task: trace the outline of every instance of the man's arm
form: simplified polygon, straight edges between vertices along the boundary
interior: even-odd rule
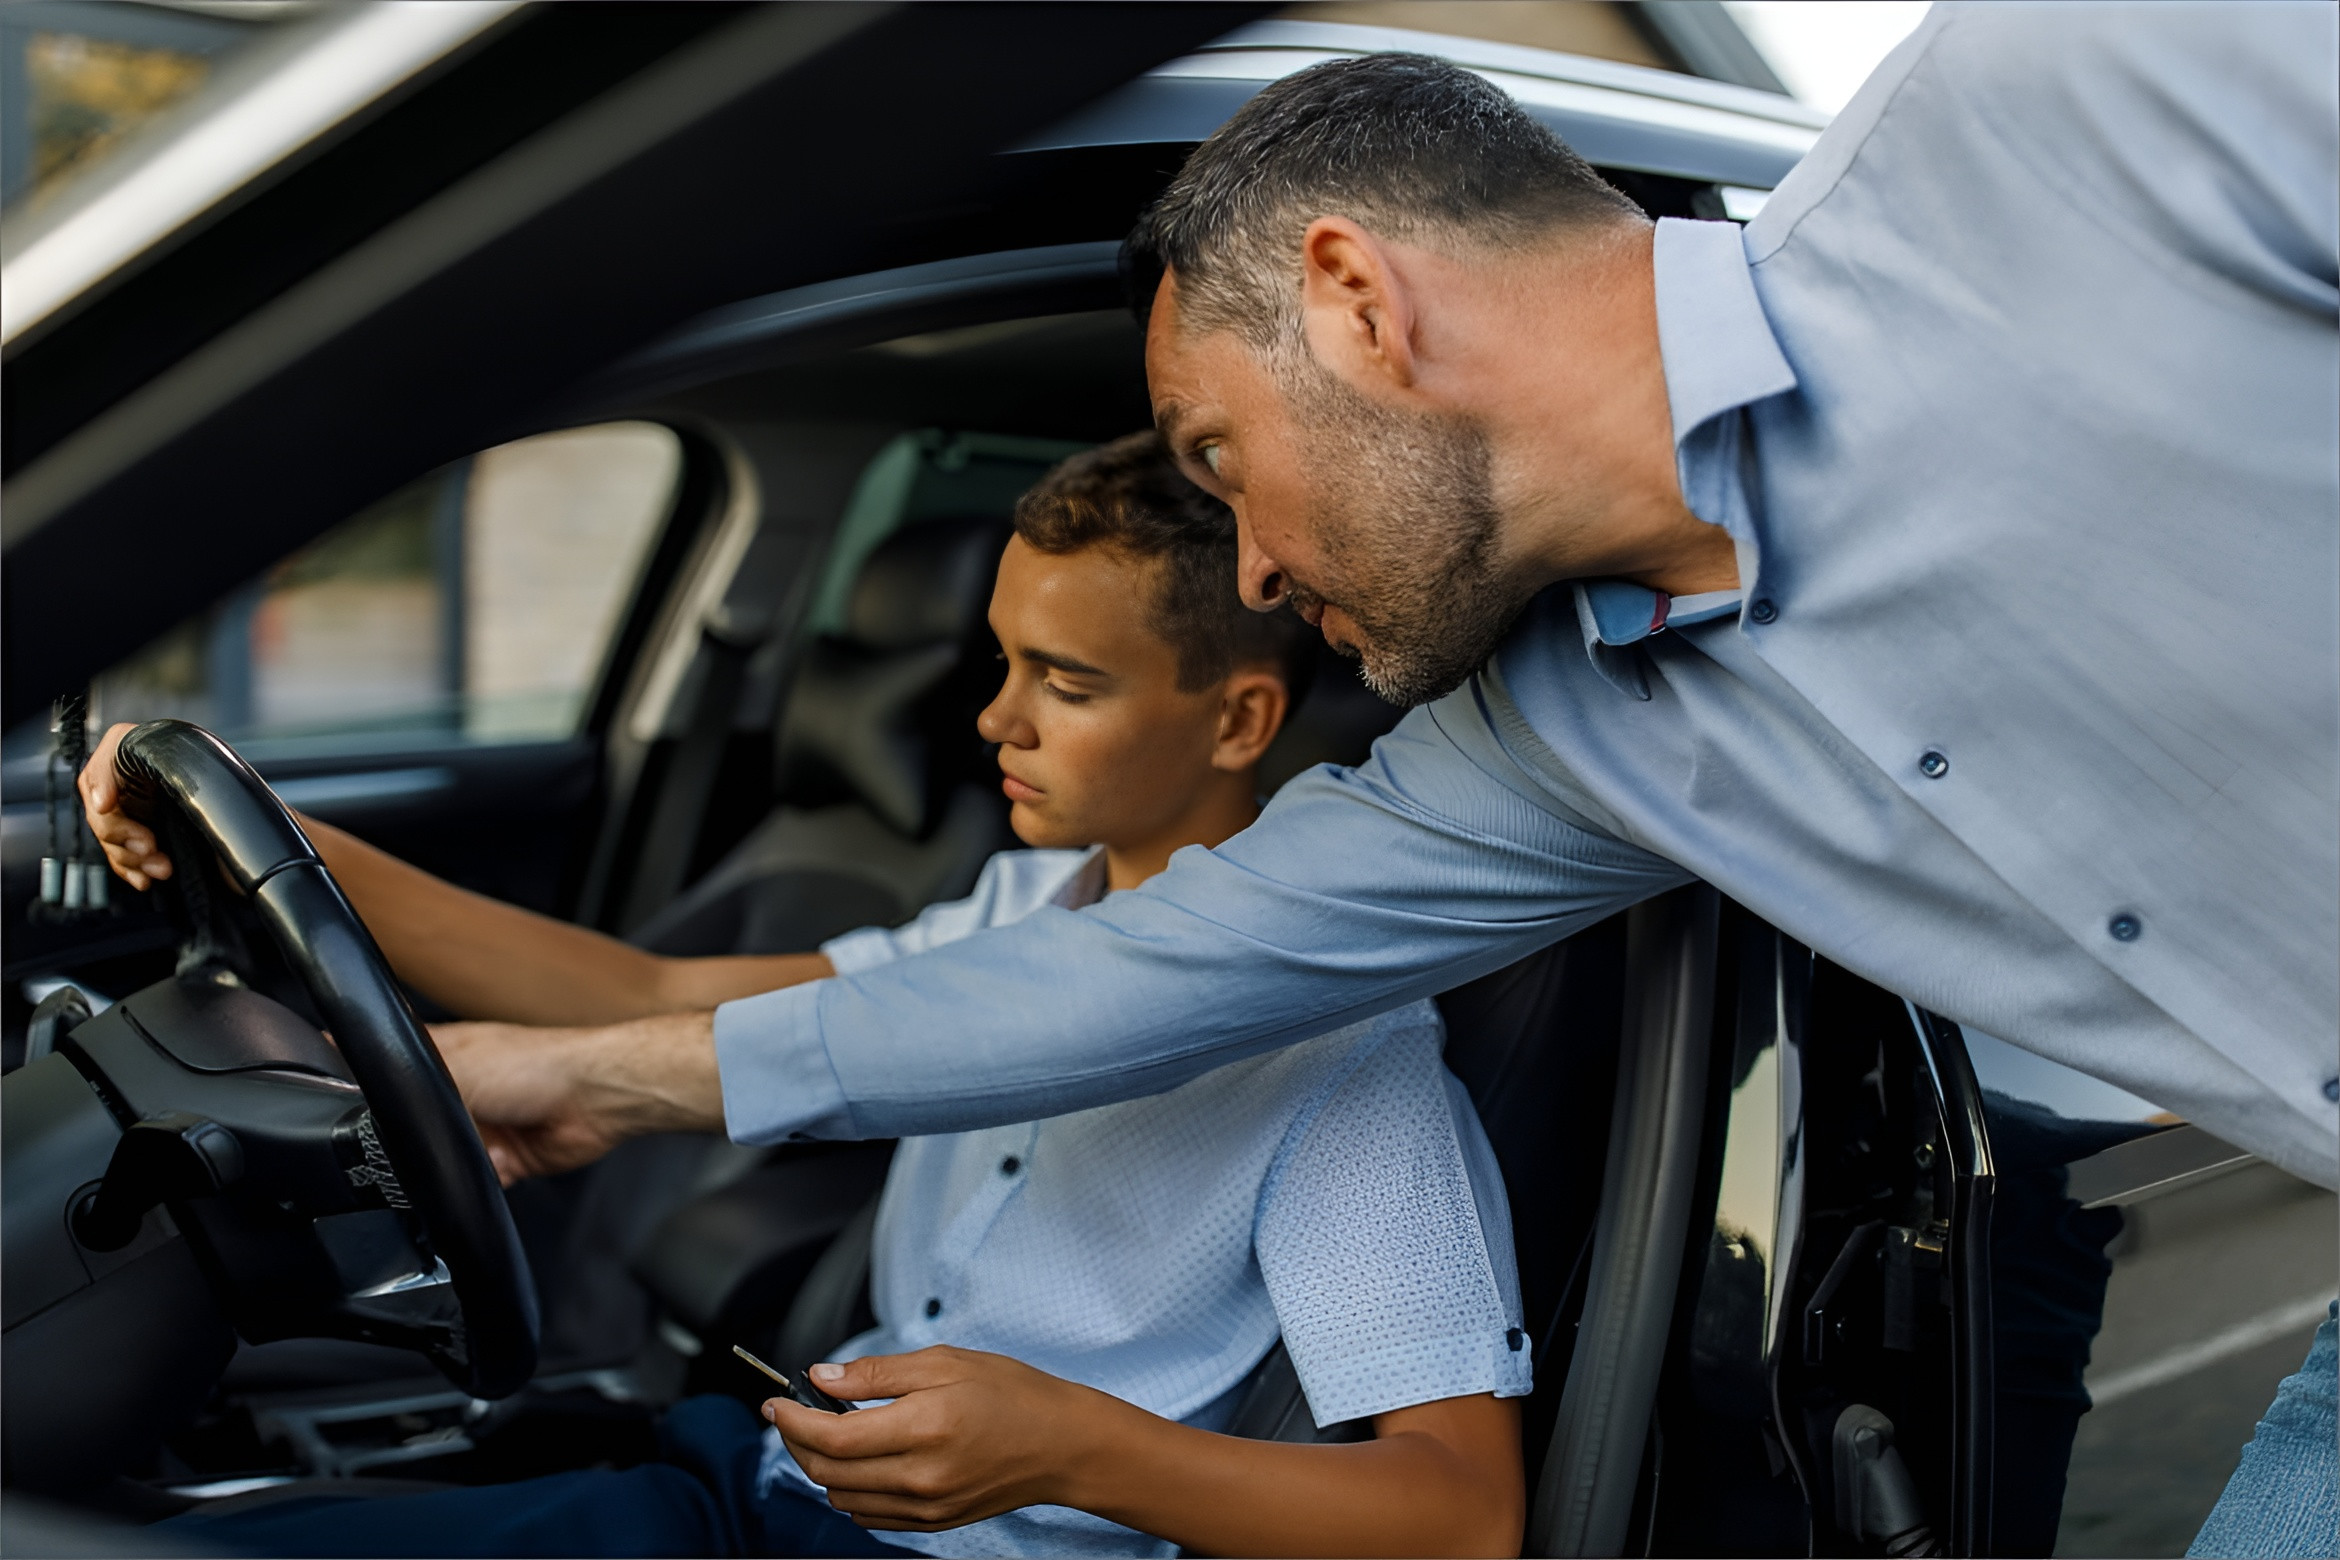
[[[598,933],[488,898],[444,882],[327,824],[302,817],[301,825],[399,976],[440,1006],[470,1018],[534,1025],[608,1025],[655,1015],[708,1009],[732,999],[824,977],[834,972],[828,958],[818,953],[757,957],[665,958]],[[114,752],[131,726],[116,725],[80,776],[85,812],[115,871],[136,889],[169,877],[174,867],[148,827],[122,810],[113,768]]]
[[[1051,909],[878,968],[732,1002],[716,1011],[579,1034],[550,1032],[531,1045],[450,1049],[447,1061],[507,1174],[569,1168],[635,1131],[722,1127],[738,1142],[931,1134],[1027,1121],[1160,1092],[1242,1056],[1316,1035],[1485,974],[1688,877],[1677,865],[1603,831],[1508,759],[1474,687],[1409,716],[1356,771],[1317,769],[1289,783],[1254,827],[1212,851],[1189,847],[1149,883],[1079,912]]]
[[[1255,1442],[1194,1429],[1000,1355],[940,1347],[813,1369],[823,1391],[850,1399],[892,1398],[886,1405],[838,1417],[775,1398],[765,1408],[806,1475],[828,1488],[832,1504],[877,1530],[931,1530],[962,1525],[1034,1503],[1070,1505],[1204,1553],[1258,1555],[1516,1555],[1526,1508],[1516,1402],[1482,1395],[1439,1400],[1374,1416],[1375,1439],[1341,1446]]]
[[[799,989],[732,1002],[716,1012],[714,1034],[730,1135],[743,1142],[939,1133],[1030,1120],[1159,1092],[1234,1059],[1324,1032],[1487,973],[1688,877],[1678,866],[1595,826],[1591,801],[1574,807],[1508,758],[1476,684],[1405,719],[1357,770],[1315,769],[1285,786],[1256,825],[1214,850],[1183,849],[1157,878],[1080,912],[1050,909],[922,955]]]

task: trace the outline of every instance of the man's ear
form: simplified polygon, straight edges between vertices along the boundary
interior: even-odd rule
[[[1414,347],[1416,301],[1389,248],[1352,220],[1328,216],[1315,219],[1302,235],[1302,306],[1304,331],[1317,359],[1346,381],[1369,384],[1376,379],[1396,387],[1412,386],[1416,376]]]
[[[1218,732],[1211,759],[1212,768],[1233,774],[1256,766],[1280,730],[1289,711],[1289,694],[1281,678],[1271,671],[1258,667],[1237,669],[1222,686]]]

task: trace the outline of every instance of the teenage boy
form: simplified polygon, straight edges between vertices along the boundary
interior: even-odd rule
[[[1218,1070],[1149,1098],[992,1130],[903,1140],[880,1203],[871,1276],[878,1325],[811,1372],[829,1394],[878,1405],[837,1417],[775,1398],[768,1430],[731,1399],[691,1399],[668,1416],[665,1459],[650,1466],[368,1502],[302,1501],[180,1523],[237,1552],[328,1554],[902,1553],[868,1528],[923,1554],[1517,1553],[1525,1506],[1515,1403],[1530,1387],[1504,1194],[1476,1116],[1443,1063],[1437,1011],[1425,1002]],[[833,940],[818,955],[668,961],[468,896],[324,828],[318,844],[404,975],[455,1009],[593,1024],[875,966],[1055,907],[1074,911],[1162,871],[1175,850],[1214,847],[1257,817],[1256,766],[1284,719],[1306,653],[1303,624],[1239,606],[1233,516],[1179,475],[1150,432],[1068,460],[1021,502],[990,606],[1007,673],[979,728],[998,748],[1014,831],[1035,849],[994,856],[970,898]],[[1370,1420],[1371,1439],[1339,1445],[1270,1445],[1221,1435],[1250,1372],[1281,1335],[1319,1423]],[[443,1043],[487,1056],[537,1038],[505,1024],[442,1029]]]

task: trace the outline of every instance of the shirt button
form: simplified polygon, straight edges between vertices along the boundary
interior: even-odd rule
[[[1921,755],[1918,766],[1921,774],[1930,779],[1939,779],[1947,773],[1950,766],[1946,755],[1937,750],[1928,750]]]
[[[1001,1161],[1000,1170],[1003,1175],[1012,1177],[1018,1173],[1022,1167],[1021,1161],[1017,1156],[1011,1155],[1006,1157]]]
[[[1507,1347],[1510,1352],[1518,1352],[1524,1347],[1524,1334],[1520,1328],[1514,1327],[1506,1330],[1505,1337]]]
[[[924,1307],[924,1313],[928,1318],[938,1317],[942,1309],[942,1303],[939,1298],[929,1298]]]
[[[1768,624],[1774,621],[1778,614],[1778,610],[1774,602],[1768,598],[1757,598],[1749,606],[1748,615],[1757,624]]]
[[[2117,942],[2133,942],[2141,936],[2142,924],[2140,917],[2131,912],[2123,912],[2113,916],[2108,924],[2108,932]]]
[[[2326,1080],[2322,1087],[2322,1091],[2327,1101],[2340,1102],[2340,1075]]]

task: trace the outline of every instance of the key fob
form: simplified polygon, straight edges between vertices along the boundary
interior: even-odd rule
[[[742,1347],[733,1345],[733,1354],[777,1383],[793,1401],[812,1409],[833,1414],[841,1414],[853,1411],[855,1404],[828,1395],[812,1385],[808,1371],[800,1369],[792,1376],[772,1367]]]
[[[855,1404],[830,1396],[812,1384],[808,1372],[801,1369],[792,1375],[789,1386],[790,1395],[798,1402],[810,1408],[834,1414],[841,1414],[853,1411]]]

